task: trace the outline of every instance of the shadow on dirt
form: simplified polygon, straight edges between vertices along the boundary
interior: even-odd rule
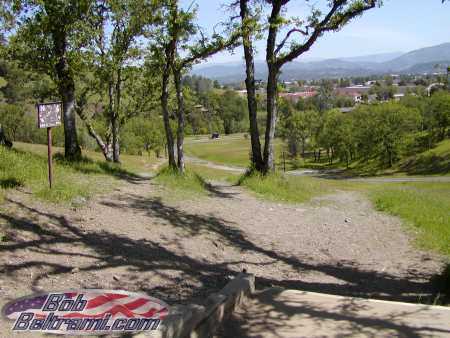
[[[418,338],[428,336],[446,335],[450,334],[450,329],[426,326],[426,322],[417,326],[408,325],[408,316],[416,316],[420,313],[423,319],[429,317],[424,308],[411,308],[411,310],[393,311],[388,314],[374,316],[367,313],[368,305],[355,299],[343,298],[335,301],[332,306],[310,302],[299,297],[293,298],[282,294],[285,289],[279,288],[272,288],[261,292],[255,293],[248,309],[246,305],[225,324],[219,331],[218,336],[222,338],[247,337],[258,337],[262,334],[273,337],[283,337],[283,333],[289,332],[307,336],[314,330],[322,330],[326,328],[334,328],[327,333],[336,337],[362,336],[366,337],[389,336]],[[297,320],[289,320],[296,316]],[[303,322],[298,318],[304,318]]]
[[[38,273],[33,275],[31,285],[32,291],[37,291],[50,278],[74,272],[73,261],[79,258],[88,263],[80,267],[78,271],[95,273],[117,267],[125,267],[129,272],[128,279],[146,271],[158,274],[170,285],[186,283],[190,291],[180,300],[187,301],[196,296],[202,297],[207,296],[202,293],[205,288],[210,292],[221,289],[228,281],[228,277],[237,273],[241,264],[247,264],[251,273],[251,266],[262,267],[258,262],[224,260],[219,264],[212,259],[201,259],[190,256],[188,252],[176,252],[165,242],[158,239],[148,238],[134,239],[119,233],[113,233],[102,229],[87,230],[63,216],[53,213],[42,212],[16,201],[8,200],[10,204],[27,212],[27,216],[14,216],[0,211],[0,220],[8,225],[7,231],[11,233],[7,242],[0,243],[2,279],[15,279],[30,269],[37,269]],[[416,272],[410,272],[408,276],[399,277],[383,272],[362,269],[354,262],[347,262],[337,265],[326,263],[313,265],[307,257],[300,259],[254,243],[232,223],[212,215],[200,215],[180,210],[164,203],[159,198],[146,198],[137,195],[129,194],[123,198],[127,200],[126,208],[142,212],[182,230],[184,235],[194,237],[203,234],[215,234],[219,245],[233,247],[242,251],[250,251],[268,259],[281,262],[302,273],[314,272],[321,273],[334,278],[337,282],[321,283],[308,282],[297,279],[281,279],[277,276],[269,277],[257,277],[256,284],[261,288],[272,286],[309,291],[344,295],[416,302],[420,299],[424,302],[431,302],[436,293],[431,282],[425,282],[429,277]],[[151,288],[142,283],[141,290],[166,300],[166,296],[173,291],[169,288]],[[112,208],[125,208],[119,201],[103,203]],[[24,256],[20,262],[11,263],[7,255]],[[49,256],[52,260],[37,259],[29,252]],[[171,271],[179,271],[183,278],[174,281]],[[391,319],[387,318],[383,325],[389,325]],[[173,240],[172,247],[180,244]],[[366,325],[379,325],[368,321]],[[355,323],[355,331],[360,326]],[[315,309],[303,309],[311,312]]]

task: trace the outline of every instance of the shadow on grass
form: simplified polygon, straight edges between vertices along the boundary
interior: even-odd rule
[[[228,192],[224,191],[219,188],[218,189],[218,185],[214,185],[206,181],[203,177],[196,173],[195,172],[195,176],[197,180],[201,183],[203,187],[211,196],[215,197],[224,198],[228,198],[228,199],[232,198],[238,194],[234,192]]]
[[[177,189],[188,191],[205,192],[209,195],[213,197],[226,198],[232,198],[238,193],[224,191],[218,186],[212,185],[207,181],[199,174],[192,170],[186,169],[184,174],[180,174],[177,169],[173,169],[166,166],[161,169],[154,177],[155,179],[163,184],[167,184]],[[225,188],[230,185],[227,185],[222,187]]]
[[[433,153],[429,153],[411,157],[406,161],[395,164],[391,167],[381,161],[377,157],[372,158],[368,161],[354,162],[351,167],[347,169],[339,164],[329,165],[310,163],[306,163],[296,167],[296,169],[311,169],[318,170],[320,177],[334,179],[339,179],[363,177],[391,176],[396,174],[419,175],[445,175],[450,173],[450,155],[440,156]]]
[[[425,175],[446,174],[450,173],[450,155],[445,156],[441,156],[431,153],[423,156],[413,158],[401,165],[401,171],[406,172],[411,175]]]
[[[23,186],[23,183],[19,181],[15,178],[8,178],[6,179],[0,179],[0,188],[5,189],[10,189]]]
[[[121,168],[120,164],[105,162],[95,161],[87,157],[83,156],[79,160],[75,161],[71,161],[66,159],[63,154],[58,153],[53,156],[55,162],[59,164],[70,168],[76,171],[80,172],[84,174],[104,174],[116,177],[117,178],[125,180],[131,183],[136,183],[144,180],[148,180],[148,177],[143,177],[129,171],[125,169]]]

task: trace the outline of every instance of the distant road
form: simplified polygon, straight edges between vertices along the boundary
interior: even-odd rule
[[[215,163],[195,157],[189,156],[185,157],[187,161],[194,164],[206,166],[210,168],[215,169],[233,172],[236,173],[241,174],[245,173],[246,169],[246,168],[235,166],[226,165],[220,164]]]
[[[353,181],[359,182],[376,183],[390,182],[394,183],[409,182],[450,182],[450,176],[414,176],[412,177],[378,177],[356,178],[348,178],[348,180]]]

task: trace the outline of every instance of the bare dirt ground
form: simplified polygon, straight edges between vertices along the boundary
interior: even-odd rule
[[[434,293],[430,278],[439,272],[443,262],[440,257],[417,250],[398,219],[376,212],[363,196],[355,192],[340,192],[316,199],[307,204],[289,205],[263,201],[245,192],[240,188],[213,181],[211,196],[202,198],[176,199],[171,193],[149,179],[126,181],[111,194],[94,198],[81,207],[61,207],[38,202],[24,192],[11,192],[5,204],[0,207],[0,226],[3,233],[7,232],[7,241],[0,243],[0,306],[12,299],[42,290],[51,291],[84,288],[121,289],[144,292],[173,304],[202,301],[206,295],[223,287],[233,275],[244,269],[256,275],[256,285],[261,288],[273,285],[293,289],[417,302]]]

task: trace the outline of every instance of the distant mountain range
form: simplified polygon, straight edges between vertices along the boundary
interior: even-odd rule
[[[397,52],[346,58],[327,59],[313,62],[306,62],[294,61],[287,64],[282,68],[282,72],[280,79],[285,81],[296,80],[310,80],[315,79],[390,74],[394,73],[399,74],[409,74],[432,73],[436,72],[435,64],[441,64],[446,66],[450,65],[450,42],[435,46],[419,49],[406,53]],[[231,83],[243,81],[245,76],[245,72],[244,63],[233,62],[235,63],[213,64],[194,67],[192,74],[198,75],[217,80],[222,83]],[[255,61],[255,75],[256,79],[265,79],[267,76],[267,69],[264,61]]]

